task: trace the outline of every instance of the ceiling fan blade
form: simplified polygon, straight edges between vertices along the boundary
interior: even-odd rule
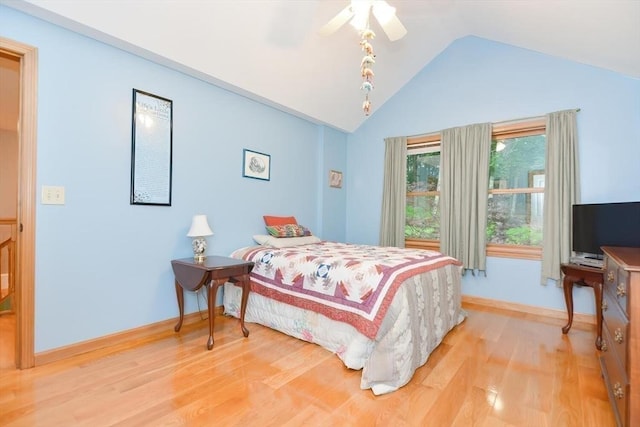
[[[378,22],[390,40],[393,41],[399,40],[407,34],[407,30],[400,21],[395,14],[395,9],[387,4],[386,1],[377,1],[373,3],[372,12]]]
[[[351,6],[351,4],[344,9],[340,12],[319,30],[319,33],[324,36],[330,35],[337,30],[343,25],[349,21],[354,15]]]
[[[400,39],[404,37],[407,33],[406,29],[398,18],[394,15],[387,23],[381,25],[384,31],[392,42]]]

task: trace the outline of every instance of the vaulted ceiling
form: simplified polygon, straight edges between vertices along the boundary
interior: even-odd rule
[[[91,0],[0,0],[4,4],[177,69],[204,80],[310,120],[351,133],[367,119],[361,108],[364,94],[361,90],[360,63],[363,55],[357,31],[347,24],[330,36],[320,36],[319,29],[348,4],[348,0]],[[391,43],[373,19],[371,25],[377,36],[372,42],[376,54],[372,113],[456,39],[472,35],[614,71],[640,79],[640,0],[388,0],[409,33],[400,40]]]

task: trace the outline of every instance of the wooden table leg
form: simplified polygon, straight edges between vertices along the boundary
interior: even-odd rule
[[[602,309],[603,287],[603,282],[598,282],[591,281],[586,284],[592,287],[594,291],[596,308],[597,329],[596,346],[598,350],[601,350],[602,344],[602,322],[603,324],[602,315]]]
[[[574,284],[581,286],[588,286],[592,288],[594,292],[596,318],[597,322],[597,335],[595,344],[597,349],[601,351],[602,345],[602,330],[603,318],[602,314],[603,284],[603,269],[573,264],[561,264],[561,270],[564,275],[563,284],[564,295],[567,308],[568,322],[562,329],[563,334],[567,334],[572,326],[573,316],[573,288]]]
[[[174,330],[176,332],[180,331],[181,327],[183,323],[184,313],[184,302],[183,289],[177,280],[175,282],[175,287],[179,312],[179,322],[175,325]]]
[[[572,293],[574,280],[571,276],[566,275],[563,280],[563,288],[565,300],[567,308],[568,318],[568,322],[562,329],[563,334],[567,334],[571,328],[573,319],[573,298]]]
[[[227,279],[216,279],[211,281],[207,287],[208,291],[208,303],[209,337],[207,343],[207,349],[210,350],[213,348],[214,342],[213,334],[215,321],[215,301],[217,294],[218,288],[225,283],[226,283]]]
[[[244,322],[246,309],[248,298],[250,291],[250,277],[248,274],[242,276],[239,281],[241,282],[242,288],[241,306],[240,315],[240,323],[241,327],[244,337],[249,337],[249,331],[246,327]]]
[[[563,288],[565,300],[567,306],[568,322],[562,329],[563,334],[567,334],[572,326],[573,314],[573,298],[572,293],[574,282],[582,286],[588,286],[592,288],[594,292],[595,302],[596,307],[597,335],[595,344],[597,349],[601,351],[602,343],[602,313],[603,283],[598,281],[590,280],[583,281],[579,278],[566,275],[563,280]]]

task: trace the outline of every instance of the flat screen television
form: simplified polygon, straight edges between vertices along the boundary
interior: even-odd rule
[[[578,254],[594,255],[600,258],[603,253],[600,247],[607,246],[640,247],[640,201],[638,202],[602,203],[594,204],[575,204],[572,208],[573,233],[572,244],[572,250]]]

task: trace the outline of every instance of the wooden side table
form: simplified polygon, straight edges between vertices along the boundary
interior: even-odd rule
[[[240,321],[241,328],[244,336],[248,336],[249,332],[244,323],[244,319],[248,297],[250,290],[250,278],[249,274],[254,266],[253,262],[218,256],[208,256],[203,262],[199,263],[192,258],[177,259],[171,261],[175,279],[175,286],[179,312],[179,320],[174,329],[177,333],[181,329],[184,315],[184,301],[183,290],[196,291],[203,286],[207,286],[208,301],[209,336],[206,349],[211,350],[214,343],[213,334],[215,317],[214,312],[215,299],[219,286],[227,282],[236,283],[242,286],[242,291]]]
[[[563,289],[568,315],[568,323],[562,329],[563,334],[567,334],[572,326],[573,316],[573,285],[576,284],[593,288],[595,300],[597,327],[596,348],[601,351],[602,341],[602,312],[603,282],[604,270],[599,268],[579,265],[577,264],[566,263],[561,265],[561,270],[564,275],[563,284]]]

